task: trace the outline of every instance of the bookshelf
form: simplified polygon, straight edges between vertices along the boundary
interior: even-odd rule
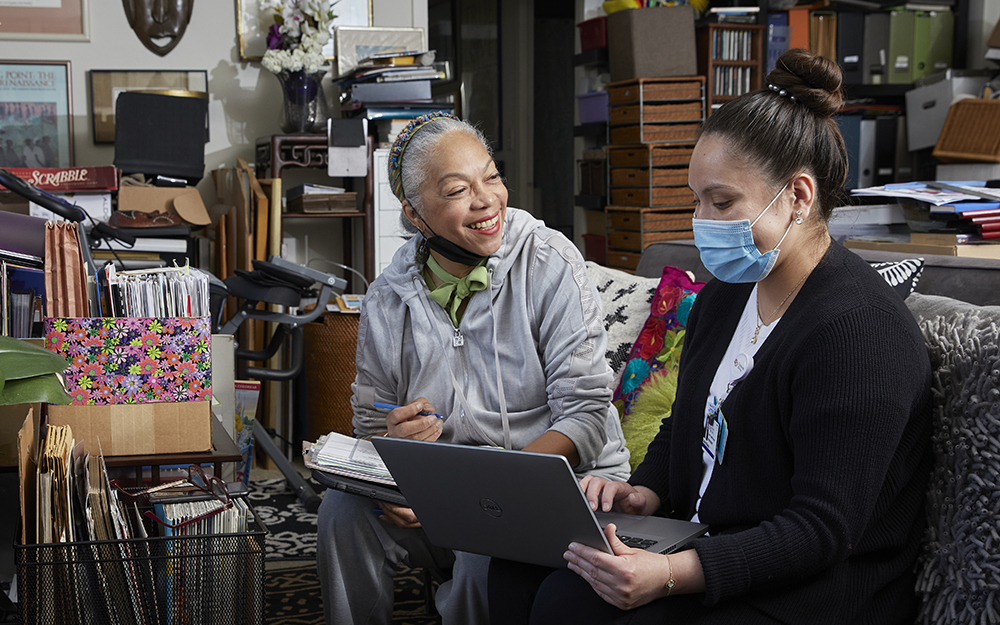
[[[720,23],[706,25],[698,29],[696,36],[698,52],[698,73],[706,77],[707,114],[725,102],[745,93],[761,88],[763,75],[765,53],[764,48],[765,27],[761,25]]]

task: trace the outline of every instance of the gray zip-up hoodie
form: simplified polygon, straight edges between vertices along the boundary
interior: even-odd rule
[[[375,401],[403,405],[425,396],[445,420],[439,441],[460,444],[504,446],[505,434],[512,449],[521,449],[551,428],[572,440],[580,457],[577,475],[589,473],[620,480],[629,477],[629,455],[608,385],[613,375],[605,359],[606,337],[598,295],[578,250],[567,238],[521,210],[508,207],[500,249],[486,260],[490,279],[487,290],[470,295],[460,326],[456,329],[443,308],[428,297],[422,269],[414,260],[419,237],[414,237],[397,251],[391,263],[368,289],[361,313],[352,400],[354,433],[361,438],[385,429],[385,413],[372,408]]]

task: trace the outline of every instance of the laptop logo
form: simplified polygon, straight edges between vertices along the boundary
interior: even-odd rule
[[[494,501],[488,498],[484,498],[480,500],[480,507],[488,514],[493,517],[498,518],[502,515],[503,512],[501,507]]]

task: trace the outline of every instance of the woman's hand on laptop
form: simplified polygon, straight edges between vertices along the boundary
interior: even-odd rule
[[[386,417],[388,436],[395,438],[405,438],[417,440],[434,441],[440,436],[443,428],[443,419],[436,415],[434,408],[426,398],[421,397],[406,405],[397,407],[391,410]]]
[[[591,475],[587,475],[581,480],[580,484],[592,510],[606,512],[610,511],[647,516],[656,511],[660,505],[659,497],[651,490],[643,486],[635,487],[626,482],[612,481]]]
[[[385,522],[391,523],[402,528],[420,528],[420,524],[411,508],[396,505],[386,502],[378,502],[383,514],[379,518]]]
[[[628,610],[669,595],[703,592],[705,587],[704,574],[696,551],[692,549],[668,555],[663,555],[628,547],[621,542],[615,534],[616,526],[610,522],[603,531],[614,554],[609,554],[579,543],[571,543],[564,556],[570,569],[587,581],[599,596],[609,603],[623,610]]]

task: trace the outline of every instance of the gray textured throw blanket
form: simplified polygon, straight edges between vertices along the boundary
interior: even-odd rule
[[[921,597],[920,623],[1000,623],[1000,327],[1000,307],[980,307],[947,298],[913,293],[906,301],[925,337],[933,370],[932,391],[934,404],[933,445],[935,459],[928,495],[929,528],[918,564],[917,594]]]

